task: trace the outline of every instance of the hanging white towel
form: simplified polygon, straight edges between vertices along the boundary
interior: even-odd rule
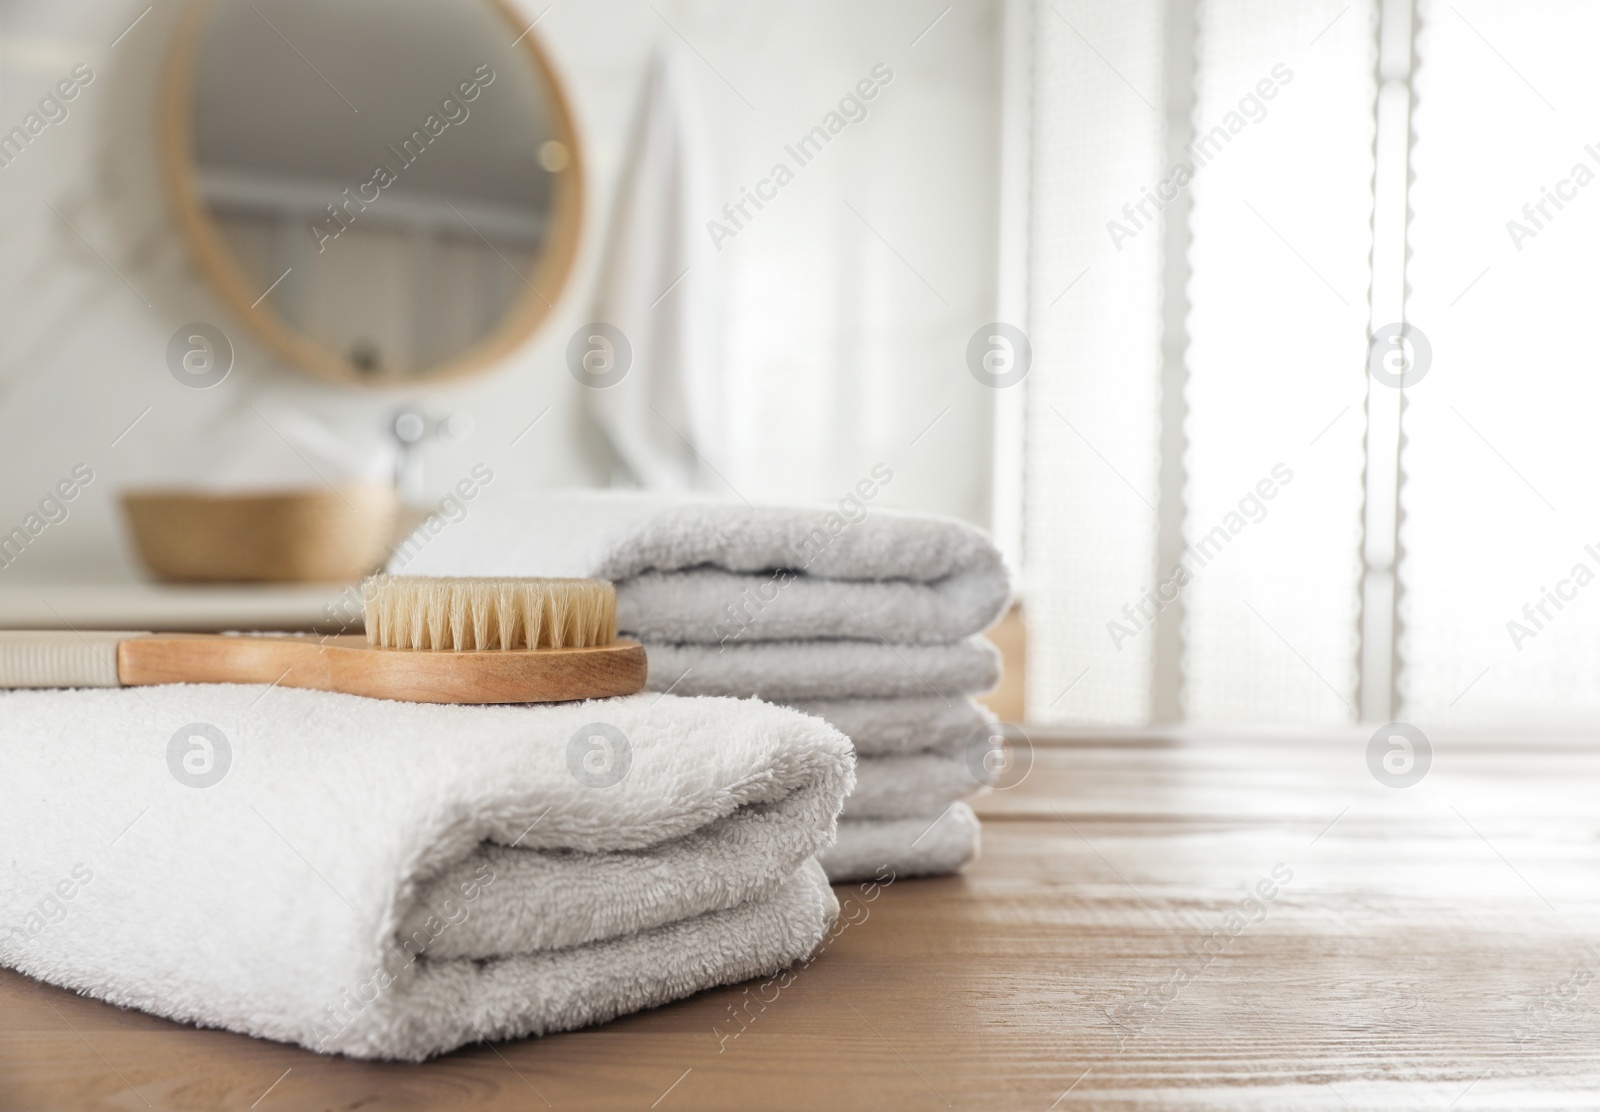
[[[703,227],[707,212],[715,211],[708,136],[689,80],[676,53],[664,48],[653,58],[641,92],[601,264],[592,319],[620,330],[628,353],[612,340],[612,355],[593,365],[595,388],[585,389],[586,403],[634,485],[652,489],[723,488],[714,471],[725,435],[722,423],[722,294],[720,262]],[[615,373],[621,380],[600,388]]]

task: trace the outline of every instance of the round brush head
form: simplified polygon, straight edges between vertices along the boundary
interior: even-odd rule
[[[614,585],[604,580],[553,578],[456,578],[376,575],[364,581],[366,638],[369,644],[385,648],[450,651],[564,649],[610,645],[616,640],[616,606]]]

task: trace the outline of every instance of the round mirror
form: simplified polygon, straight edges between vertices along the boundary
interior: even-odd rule
[[[574,262],[582,207],[580,153],[566,99],[532,29],[496,0],[197,0],[179,28],[166,91],[163,158],[179,221],[198,263],[229,304],[281,355],[316,374],[347,382],[394,385],[467,373],[487,366],[528,337],[550,309]]]

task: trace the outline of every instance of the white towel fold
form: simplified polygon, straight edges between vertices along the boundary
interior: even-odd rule
[[[967,695],[988,690],[999,681],[999,654],[989,642],[976,637],[951,645],[899,645],[849,641],[754,642],[736,645],[650,644],[648,690],[690,694],[755,696],[778,702],[825,699],[929,697],[953,706]]]
[[[645,932],[564,950],[522,954],[481,962],[465,959],[417,963],[418,975],[405,989],[414,999],[403,1013],[385,1017],[385,1030],[363,1032],[328,1047],[358,1057],[421,1059],[470,1042],[543,1034],[585,1026],[676,1000],[715,986],[770,975],[809,955],[819,944],[838,913],[838,903],[817,860],[809,860],[767,896]]]
[[[977,857],[980,845],[980,824],[970,807],[958,801],[938,815],[923,818],[884,820],[870,819],[840,820],[837,842],[820,858],[831,883],[842,883],[881,876],[886,868],[898,878],[940,875],[955,872]]]
[[[917,753],[908,755],[861,758],[856,765],[857,786],[846,802],[841,819],[876,818],[880,819],[923,818],[929,822],[952,802],[993,784],[994,777],[980,760],[969,761],[968,754]]]
[[[811,856],[829,843],[853,765],[848,740],[816,719],[754,701],[649,697],[532,707],[465,707],[391,703],[309,691],[223,685],[0,693],[0,964],[97,997],[170,1017],[358,1056],[421,1059],[471,1041],[568,1029],[781,968],[812,951],[838,907]]]
[[[401,547],[389,570],[411,574],[457,576],[569,576],[607,578],[618,585],[619,626],[644,640],[722,644],[743,641],[843,638],[925,644],[955,641],[979,632],[998,617],[1008,598],[1009,582],[999,552],[978,530],[953,519],[910,515],[869,506],[865,494],[832,507],[754,507],[691,496],[631,491],[573,491],[526,494],[478,509],[433,537]]]
[[[932,694],[919,697],[792,700],[787,705],[824,719],[849,737],[860,757],[896,756],[932,752],[954,755],[988,745],[989,727],[997,720],[994,714],[970,699],[945,700]]]
[[[717,643],[803,639],[820,637],[930,644],[953,641],[985,629],[1005,600],[1005,577],[977,569],[959,572],[934,584],[907,579],[866,580],[784,572],[736,573],[710,567],[670,572],[648,571],[618,582],[618,626],[646,641]]]

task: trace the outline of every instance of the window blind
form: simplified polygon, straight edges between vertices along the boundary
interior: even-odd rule
[[[1600,384],[1593,371],[1594,248],[1600,228],[1600,90],[1594,83],[1591,46],[1600,36],[1600,10],[1590,3],[1460,0],[1422,5],[1418,53],[1408,315],[1429,339],[1433,362],[1427,376],[1407,393],[1401,565],[1401,692],[1407,713],[1433,721],[1485,726],[1592,723],[1600,713],[1600,525],[1593,508],[1590,455]]]
[[[1030,330],[1038,368],[1028,381],[1024,553],[1031,629],[1029,717],[1040,722],[1141,725],[1165,704],[1194,721],[1349,721],[1356,715],[1366,348],[1371,267],[1376,10],[1374,3],[1281,5],[1259,0],[1212,0],[1183,12],[1170,2],[1111,6],[1053,2],[1036,9]],[[1183,436],[1161,436],[1162,321],[1172,328],[1174,305],[1163,303],[1162,217],[1181,210],[1179,189],[1191,203],[1179,307]],[[1192,20],[1192,144],[1181,175],[1163,150],[1169,74],[1175,71],[1171,22]],[[1180,569],[1157,564],[1160,445],[1181,446]],[[1180,614],[1176,667],[1163,667],[1154,649],[1161,625]]]
[[[1035,367],[1027,381],[1024,573],[1032,634],[1029,657],[1029,715],[1032,720],[1114,724],[1144,720],[1152,701],[1152,636],[1112,640],[1106,624],[1149,589],[1154,562],[1158,419],[1160,243],[1149,201],[1136,229],[1127,215],[1161,172],[1162,4],[1157,0],[1110,4],[1051,0],[1035,8],[1029,331]],[[1106,228],[1116,218],[1134,233],[1113,245]]]
[[[1194,580],[1186,592],[1184,706],[1188,719],[1203,721],[1350,721],[1355,706],[1367,313],[1372,206],[1375,9],[1370,4],[1286,5],[1250,0],[1208,0],[1199,7],[1196,132],[1213,138],[1214,155],[1195,176],[1188,325],[1187,529]]]

